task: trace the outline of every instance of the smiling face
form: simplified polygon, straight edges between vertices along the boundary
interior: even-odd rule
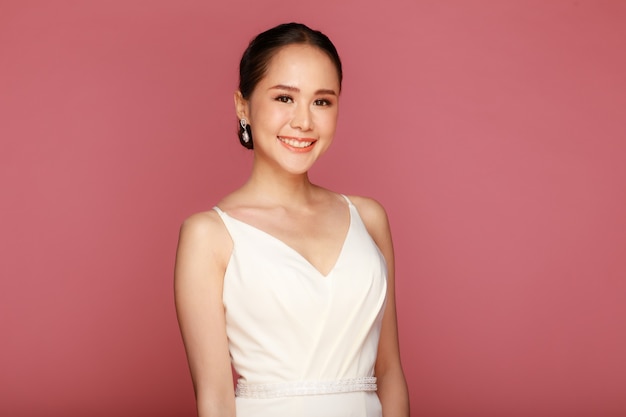
[[[265,76],[259,82],[248,100],[243,99],[238,92],[235,96],[237,114],[240,119],[245,118],[251,126],[254,141],[255,163],[266,163],[294,174],[305,173],[319,157],[331,144],[337,124],[339,91],[340,87],[337,69],[326,53],[314,46],[303,44],[292,44],[282,48],[273,56],[268,65]]]

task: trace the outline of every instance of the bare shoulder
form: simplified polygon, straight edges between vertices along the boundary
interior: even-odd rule
[[[181,251],[188,252],[203,253],[207,255],[213,255],[215,260],[223,260],[227,258],[232,246],[232,241],[228,232],[218,213],[214,210],[208,210],[208,211],[197,213],[190,216],[184,220],[181,226],[179,240],[179,255]]]
[[[376,200],[368,197],[358,196],[347,196],[355,207],[356,207],[362,220],[369,232],[377,243],[383,240],[387,240],[389,233],[389,226],[387,214],[383,206]]]
[[[206,238],[212,240],[226,234],[226,230],[224,225],[218,214],[215,210],[208,210],[208,211],[196,213],[184,220],[181,226],[181,236],[189,237],[193,239],[204,239]]]
[[[358,196],[348,196],[350,200],[357,209],[361,217],[366,225],[379,226],[385,226],[388,222],[386,211],[382,205],[374,199],[368,197]]]

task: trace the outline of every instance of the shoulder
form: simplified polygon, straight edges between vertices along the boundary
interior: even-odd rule
[[[183,221],[180,229],[179,242],[179,251],[191,252],[196,254],[217,255],[217,259],[224,259],[232,246],[232,242],[227,230],[218,213],[214,210],[207,211],[194,214]]]
[[[374,226],[377,225],[387,224],[388,221],[386,212],[381,203],[372,198],[360,196],[348,196],[349,199],[357,209],[361,217],[366,225],[370,224]]]
[[[181,226],[181,235],[183,234],[191,236],[196,238],[209,237],[213,235],[218,235],[224,231],[225,227],[218,213],[214,210],[208,210],[208,211],[196,213],[190,216],[184,220]]]
[[[387,214],[383,206],[376,200],[368,197],[358,196],[348,196],[349,199],[356,208],[360,216],[368,231],[377,242],[382,239],[386,240],[389,233],[389,226]]]

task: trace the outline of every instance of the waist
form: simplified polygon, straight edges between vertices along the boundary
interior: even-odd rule
[[[256,384],[238,380],[235,392],[236,397],[261,399],[294,396],[331,394],[364,391],[377,391],[376,377],[359,377],[357,378],[352,378],[328,381],[299,381],[268,383],[264,383]]]

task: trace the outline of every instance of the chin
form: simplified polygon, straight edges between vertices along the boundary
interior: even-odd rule
[[[311,168],[312,168],[314,164],[296,164],[291,165],[286,163],[283,167],[283,168],[285,172],[291,175],[302,175],[308,173]]]
[[[294,158],[289,157],[281,160],[280,165],[284,171],[292,175],[299,175],[306,174],[316,163],[319,159],[320,155],[316,154],[310,153],[308,158],[303,158],[304,154],[299,154]]]

